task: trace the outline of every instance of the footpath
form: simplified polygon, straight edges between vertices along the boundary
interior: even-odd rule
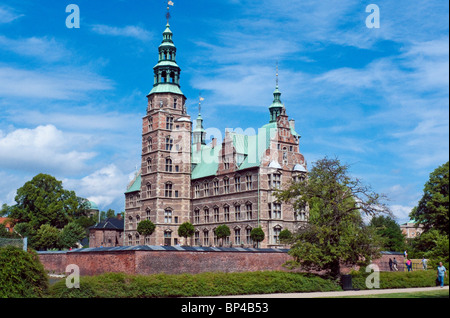
[[[234,296],[212,297],[215,298],[280,298],[316,298],[339,297],[344,297],[361,296],[368,295],[385,294],[404,293],[408,293],[428,291],[447,290],[445,291],[449,292],[449,286],[445,286],[444,288],[438,287],[414,288],[392,289],[382,289],[360,290],[341,291],[327,292],[298,293],[274,294],[243,295]]]

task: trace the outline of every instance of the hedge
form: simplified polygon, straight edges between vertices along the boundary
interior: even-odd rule
[[[121,273],[110,273],[89,277],[80,277],[80,289],[68,289],[65,285],[65,281],[61,281],[52,286],[50,296],[57,298],[65,297],[88,298],[144,298],[167,297],[184,297],[257,294],[276,293],[333,291],[341,290],[340,286],[334,281],[326,279],[316,275],[300,273],[294,273],[278,271],[269,271],[265,272],[229,273],[204,273],[192,275],[188,274],[176,275],[160,274],[144,276],[138,275],[129,275]]]
[[[342,287],[335,280],[312,274],[277,271],[265,271],[263,272],[228,273],[213,273],[170,275],[166,274],[160,274],[144,276],[140,275],[130,275],[122,273],[108,273],[96,276],[86,276],[80,278],[80,289],[68,289],[65,285],[65,279],[50,287],[50,297],[61,298],[147,298],[170,297],[188,297],[240,295],[278,293],[313,292],[342,291]],[[380,272],[380,288],[435,287],[435,271],[419,271],[415,272]],[[358,289],[367,289],[365,284],[366,278],[369,274],[362,272],[352,272],[353,280],[353,288]],[[445,283],[448,284],[448,277]]]
[[[436,270],[430,270],[424,271],[420,271],[404,272],[380,272],[380,289],[410,288],[421,287],[431,287],[436,286]],[[360,289],[368,289],[365,284],[367,276],[371,273],[360,272],[352,272],[352,278],[353,288]],[[448,278],[445,278],[444,283],[448,285],[449,281]]]
[[[33,298],[45,296],[48,292],[49,285],[48,278],[43,266],[40,262],[37,253],[33,251],[26,252],[19,248],[10,246],[0,248],[0,298]]]

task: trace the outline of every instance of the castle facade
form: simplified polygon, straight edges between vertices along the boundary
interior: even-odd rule
[[[288,118],[277,83],[274,93],[274,99],[269,108],[269,122],[252,135],[227,130],[223,140],[212,139],[210,143],[206,144],[206,135],[200,110],[195,120],[195,127],[185,107],[186,99],[180,88],[180,68],[176,62],[177,51],[169,23],[167,23],[162,42],[158,49],[158,62],[154,68],[154,85],[147,97],[148,102],[142,128],[142,156],[141,168],[127,188],[125,195],[124,245],[174,245],[256,247],[250,235],[252,228],[261,227],[266,237],[258,247],[282,247],[279,240],[280,232],[285,229],[294,232],[307,221],[308,213],[307,208],[295,210],[291,204],[277,202],[273,192],[306,177],[307,169],[305,160],[299,149],[300,136],[295,130],[295,121]],[[186,241],[178,235],[178,227],[185,222],[191,222],[195,228],[195,235]],[[156,226],[155,232],[147,237],[136,232],[138,224],[144,220],[151,220]],[[230,228],[231,235],[222,241],[215,234],[215,228],[224,224]]]

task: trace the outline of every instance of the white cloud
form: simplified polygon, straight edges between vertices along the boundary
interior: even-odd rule
[[[49,62],[58,61],[64,58],[68,59],[71,55],[70,51],[64,48],[64,46],[59,43],[54,39],[42,38],[35,37],[20,39],[13,39],[0,35],[0,48],[10,51],[23,56],[31,57],[35,57]]]
[[[4,6],[0,6],[0,24],[5,23],[9,23],[23,16],[23,14],[21,14],[15,13],[13,9]]]
[[[398,223],[405,223],[410,219],[409,215],[413,208],[413,206],[395,205],[390,205],[389,207],[391,211],[395,217]]]
[[[115,36],[124,37],[129,37],[137,39],[143,41],[147,41],[152,38],[152,34],[148,31],[138,26],[133,26],[117,27],[105,25],[98,24],[92,26],[92,30],[97,33],[103,35]]]
[[[72,173],[86,169],[86,163],[97,155],[93,152],[87,151],[87,149],[83,149],[83,141],[79,135],[75,136],[62,132],[52,125],[39,126],[34,129],[17,129],[7,134],[0,131],[0,167],[24,171],[42,172],[43,171]]]
[[[84,197],[96,203],[100,208],[104,208],[114,203],[122,202],[124,198],[124,192],[126,191],[126,187],[129,182],[129,175],[124,173],[114,164],[106,166],[79,180],[71,179],[67,179],[63,180],[64,186],[67,188],[74,189],[78,196]]]
[[[31,70],[21,69],[0,65],[0,97],[39,98],[45,98],[65,100],[80,98],[86,93],[91,91],[108,90],[112,88],[112,82],[104,77],[93,73],[82,67],[78,68],[72,67],[61,67],[49,70]]]

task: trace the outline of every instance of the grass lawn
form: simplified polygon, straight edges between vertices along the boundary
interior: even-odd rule
[[[338,297],[341,298],[449,298],[449,291],[447,290],[435,290],[431,291],[401,293],[382,294],[368,295],[358,296],[354,296]]]

